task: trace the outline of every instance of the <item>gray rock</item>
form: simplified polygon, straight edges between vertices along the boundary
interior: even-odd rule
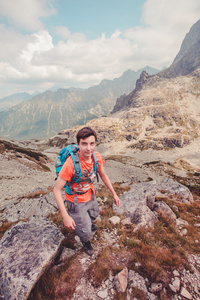
[[[150,288],[150,292],[153,293],[154,293],[158,292],[162,290],[162,283],[152,283]]]
[[[186,298],[187,299],[192,300],[193,297],[192,296],[183,286],[181,289],[181,294],[180,292],[181,296],[182,296]]]
[[[176,225],[177,229],[181,236],[186,235],[187,233],[187,229],[185,227],[189,226],[189,223],[187,221],[180,218],[179,218],[177,219],[176,220]]]
[[[125,292],[127,287],[128,279],[128,269],[125,267],[122,271],[115,276],[114,283],[117,291],[120,292]]]
[[[1,220],[6,220],[9,222],[16,222],[22,219],[28,219],[34,217],[32,216],[46,218],[50,213],[54,213],[58,210],[52,193],[46,195],[39,198],[28,198],[30,199],[25,198],[19,199],[21,198],[17,198],[9,202],[3,209],[3,211],[1,215]]]
[[[169,288],[170,288],[172,292],[176,293],[177,291],[175,287],[171,284],[169,284]]]
[[[0,243],[0,288],[5,300],[15,300],[13,299],[22,300],[27,299],[33,287],[45,270],[50,266],[57,254],[61,243],[64,237],[58,229],[49,220],[41,219],[25,222],[20,222],[5,233]]]
[[[178,293],[180,289],[180,279],[177,277],[176,277],[172,284],[174,288],[175,288]]]
[[[176,216],[166,203],[162,201],[155,201],[155,196],[163,198],[173,196],[171,197],[178,196],[174,198],[174,199],[183,203],[188,203],[193,202],[193,198],[191,193],[188,188],[169,178],[164,177],[160,177],[157,181],[145,182],[133,184],[128,192],[124,193],[121,197],[121,203],[119,208],[113,206],[115,213],[120,215],[124,214],[126,217],[130,217],[132,222],[137,223],[137,228],[141,227],[153,226],[155,220],[157,216],[156,211],[160,210],[161,211],[168,215],[174,220],[176,219]]]
[[[102,299],[106,299],[108,295],[107,290],[102,290],[97,293],[100,298]]]
[[[133,223],[134,223],[137,225],[135,229],[136,230],[140,228],[145,228],[152,227],[154,226],[154,222],[156,218],[156,215],[144,204],[140,204],[142,205],[139,205],[133,214],[131,219]]]
[[[129,287],[133,287],[137,288],[141,290],[146,294],[148,293],[148,290],[147,290],[144,278],[136,272],[132,270],[130,270],[128,276],[128,285]]]
[[[157,201],[155,204],[154,208],[157,212],[161,211],[173,221],[177,220],[176,219],[176,216],[169,206],[166,203],[162,201]]]
[[[113,217],[109,218],[109,222],[114,225],[121,223],[120,222],[120,218],[117,216],[111,216]]]

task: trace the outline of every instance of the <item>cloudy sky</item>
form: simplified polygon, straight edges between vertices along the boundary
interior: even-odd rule
[[[33,93],[37,91],[41,92],[54,87],[80,87],[85,88],[99,83],[103,79],[113,79],[120,76],[128,69],[136,71],[148,65],[154,68],[160,69],[171,64],[179,50],[184,37],[191,27],[200,17],[200,0],[194,0],[58,0],[0,0],[0,98],[19,92]]]

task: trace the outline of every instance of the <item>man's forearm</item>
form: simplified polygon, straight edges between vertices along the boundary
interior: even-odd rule
[[[64,204],[64,198],[63,200],[62,192],[58,190],[54,189],[53,191],[54,197],[56,201],[58,207],[60,211],[63,218],[63,219],[68,216],[69,216]]]
[[[109,189],[113,196],[116,196],[116,193],[109,178],[107,174],[103,174],[101,177],[102,180],[107,187]]]
[[[105,172],[104,169],[101,169],[99,173],[102,180],[107,187],[110,191],[112,194],[115,201],[115,203],[119,208],[120,202],[120,200],[114,189],[110,180],[108,176]]]

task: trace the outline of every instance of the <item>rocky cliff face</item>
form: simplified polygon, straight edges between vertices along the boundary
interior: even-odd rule
[[[189,32],[186,34],[185,39],[184,39],[179,52],[175,58],[171,66],[167,69],[159,73],[159,76],[162,76],[168,78],[175,77],[177,76],[190,74],[192,72],[197,68],[200,67],[200,20],[198,20],[191,28]]]

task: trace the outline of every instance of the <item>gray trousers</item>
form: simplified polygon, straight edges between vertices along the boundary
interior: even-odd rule
[[[67,201],[67,205],[68,213],[74,220],[76,225],[75,229],[75,233],[80,237],[81,241],[85,242],[89,240],[91,238],[92,234],[91,228],[92,224],[93,221],[98,217],[99,213],[99,207],[96,198],[92,192],[92,198],[90,201],[81,203],[77,203],[77,198],[75,194],[74,204],[73,202]]]

